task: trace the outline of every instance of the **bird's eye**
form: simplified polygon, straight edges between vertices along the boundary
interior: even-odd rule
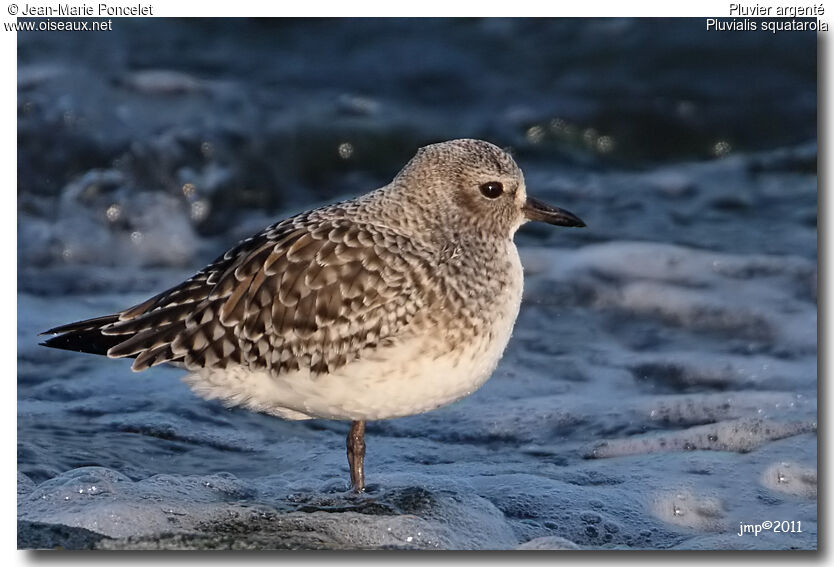
[[[503,192],[503,186],[500,182],[492,181],[480,185],[480,190],[483,195],[488,198],[493,199],[498,198]]]

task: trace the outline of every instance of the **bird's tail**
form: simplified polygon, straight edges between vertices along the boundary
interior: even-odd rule
[[[56,335],[44,341],[41,345],[53,348],[100,355],[106,355],[109,349],[124,341],[125,336],[104,335],[101,328],[119,320],[119,314],[114,314],[71,323],[53,328],[39,334],[42,335]]]

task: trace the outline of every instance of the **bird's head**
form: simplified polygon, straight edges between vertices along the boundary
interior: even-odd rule
[[[420,204],[431,213],[455,225],[473,227],[482,232],[510,239],[521,225],[529,221],[538,221],[560,226],[585,227],[585,223],[571,212],[544,203],[527,195],[523,173],[509,154],[491,143],[473,139],[459,139],[422,147],[397,178],[399,188],[409,193],[409,200]]]

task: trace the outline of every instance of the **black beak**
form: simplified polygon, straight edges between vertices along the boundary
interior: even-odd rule
[[[573,227],[586,227],[585,223],[574,214],[566,210],[551,206],[538,200],[528,197],[523,208],[526,218],[531,221],[536,221],[545,222],[554,225]]]

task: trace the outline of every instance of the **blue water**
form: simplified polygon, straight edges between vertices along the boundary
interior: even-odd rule
[[[701,20],[368,20],[297,21],[119,20],[109,34],[18,33],[18,491],[19,545],[118,548],[542,548],[811,549],[817,547],[816,351],[817,252],[816,35],[706,32]],[[180,381],[180,370],[163,368],[134,375],[126,362],[40,348],[37,333],[54,325],[121,309],[178,282],[235,242],[289,213],[384,185],[421,144],[457,137],[480,137],[513,149],[531,193],[575,212],[589,224],[583,231],[527,226],[517,236],[526,273],[525,298],[512,341],[494,377],[477,393],[454,405],[420,416],[368,424],[368,496],[348,495],[343,422],[287,422],[199,400]],[[738,534],[740,525],[768,521],[801,521],[801,533]]]

